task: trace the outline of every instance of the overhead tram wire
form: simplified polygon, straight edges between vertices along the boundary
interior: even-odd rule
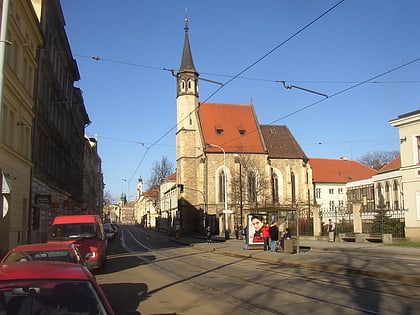
[[[339,91],[329,96],[328,99],[331,99],[331,98],[339,95],[356,88],[360,86],[370,82],[378,78],[405,67],[419,61],[420,57],[417,58],[403,64],[386,71],[372,77],[361,82],[355,84],[349,87]],[[307,109],[316,105],[326,100],[327,100],[327,97],[323,99],[319,100],[301,108],[288,114],[283,116],[278,119],[275,120],[270,123],[271,124],[275,123],[281,120],[291,116],[297,113]]]
[[[291,40],[298,35],[329,13],[345,1],[346,0],[341,0],[333,6],[319,16],[290,36],[268,52],[257,60],[245,68],[237,74],[235,75],[225,83],[218,88],[201,103],[205,103],[216,94],[224,87],[230,83],[234,80],[238,78],[244,73],[259,63],[264,59]]]
[[[165,67],[159,67],[140,64],[132,62],[124,61],[120,60],[103,58],[96,55],[95,56],[91,56],[76,54],[74,56],[83,58],[92,59],[96,61],[102,61],[122,64],[131,66],[140,67],[161,71],[165,71],[172,70]],[[237,75],[232,75],[216,73],[206,72],[201,72],[201,74],[206,75],[214,76],[247,80],[255,81],[268,82],[274,83],[283,82],[283,80],[277,80],[273,79],[255,78]],[[351,84],[362,83],[359,81],[351,81],[341,80],[337,81],[329,80],[284,80],[285,81],[296,84],[299,83],[322,84]],[[383,81],[372,81],[367,83],[376,84],[416,84],[420,83],[420,81],[416,80],[395,80],[387,81],[381,80]],[[215,81],[201,78],[198,79],[208,81],[221,85],[224,84]]]
[[[378,78],[398,70],[417,62],[420,61],[420,57],[419,57],[386,71],[372,77],[363,81],[357,83],[349,87],[332,94],[327,98],[322,99],[302,107],[273,121],[269,122],[270,125],[278,122],[279,121],[294,115],[327,100],[356,88],[360,86],[368,83]],[[223,144],[228,144],[228,143],[237,139],[244,136],[239,136],[241,137],[234,138]],[[251,134],[257,131],[255,128],[254,130],[250,130],[247,134]]]

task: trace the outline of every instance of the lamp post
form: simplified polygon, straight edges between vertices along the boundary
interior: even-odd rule
[[[225,239],[229,239],[229,229],[228,222],[227,195],[227,183],[226,164],[226,153],[223,147],[222,147],[218,145],[207,143],[206,145],[210,147],[215,147],[221,149],[223,153],[224,176],[224,210],[223,210],[225,217]]]

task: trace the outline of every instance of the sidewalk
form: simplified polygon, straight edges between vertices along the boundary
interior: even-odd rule
[[[420,268],[420,248],[410,248],[386,245],[379,243],[368,243],[334,242],[299,239],[299,252],[295,249],[295,253],[291,254],[280,252],[263,251],[262,249],[255,249],[243,250],[244,240],[230,239],[226,241],[222,238],[214,237],[214,241],[208,244],[202,237],[184,236],[178,240],[174,238],[174,241],[188,245],[200,250],[214,252],[225,255],[254,259],[264,261],[271,263],[284,264],[292,266],[309,268],[322,271],[328,270],[350,274],[357,274],[384,279],[405,281],[414,284],[420,284],[420,275],[418,271]]]

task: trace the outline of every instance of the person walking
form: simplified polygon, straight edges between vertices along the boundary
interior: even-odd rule
[[[330,218],[327,226],[327,229],[329,238],[329,242],[334,242],[335,240],[335,224]]]
[[[209,226],[207,226],[206,231],[207,243],[210,243],[212,241],[211,236],[211,227]]]
[[[264,251],[266,251],[270,249],[269,244],[270,235],[269,230],[269,226],[267,222],[265,222],[264,226],[262,228],[262,236],[264,241],[264,245],[263,247]]]
[[[272,221],[272,223],[270,227],[269,228],[270,240],[271,238],[270,250],[274,252],[277,248],[277,244],[279,239],[279,229],[278,229],[276,221]]]

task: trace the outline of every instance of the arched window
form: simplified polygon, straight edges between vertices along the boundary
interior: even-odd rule
[[[277,174],[273,171],[272,174],[272,187],[273,193],[272,191],[273,198],[273,202],[274,204],[278,204],[279,202],[279,179]]]
[[[399,195],[398,182],[399,181],[395,180],[393,182],[393,198],[394,202],[393,209],[395,210],[399,210],[400,207],[399,202]]]
[[[255,202],[257,201],[256,176],[255,172],[253,171],[249,171],[248,174],[247,178],[248,198],[249,202]]]
[[[218,193],[219,191],[218,198],[219,202],[225,202],[225,189],[226,189],[225,185],[227,181],[227,177],[225,181],[225,176],[227,176],[224,169],[219,172],[218,179],[218,188],[219,186]]]
[[[293,171],[291,173],[291,184],[292,200],[292,205],[294,206],[296,203],[296,188],[295,175]]]

